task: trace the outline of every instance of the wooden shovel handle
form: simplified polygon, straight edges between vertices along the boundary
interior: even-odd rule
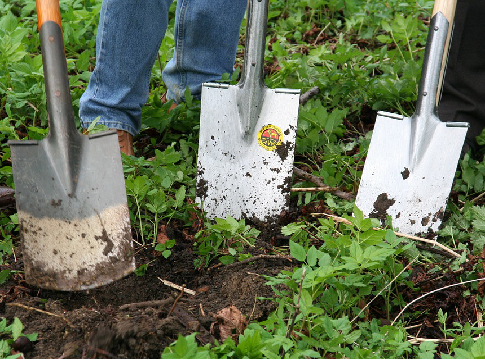
[[[59,2],[58,0],[36,0],[37,13],[38,21],[38,30],[40,30],[43,24],[48,21],[53,21],[57,23],[62,30]]]
[[[456,0],[436,0],[434,6],[432,15],[434,16],[437,13],[441,11],[443,14],[447,19],[451,26],[453,22],[456,6]]]
[[[432,16],[435,16],[439,11],[445,16],[449,23],[448,34],[444,50],[439,82],[437,94],[436,99],[436,106],[438,106],[441,97],[441,93],[442,89],[449,50],[451,40],[457,0],[435,0]]]

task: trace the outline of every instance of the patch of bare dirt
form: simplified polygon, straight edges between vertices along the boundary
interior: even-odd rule
[[[198,331],[197,338],[202,345],[220,337],[221,310],[232,306],[238,309],[247,321],[265,319],[274,308],[274,302],[259,298],[272,298],[273,294],[262,275],[275,275],[283,269],[289,269],[292,264],[287,258],[265,257],[263,247],[258,247],[259,257],[255,261],[197,270],[193,264],[194,256],[191,243],[180,242],[172,250],[172,255],[168,260],[147,248],[139,248],[136,256],[137,266],[151,262],[144,276],[132,275],[106,286],[89,291],[65,292],[38,289],[25,283],[22,276],[18,274],[0,287],[0,317],[6,317],[10,323],[17,316],[24,325],[24,334],[38,333],[38,339],[24,355],[29,358],[159,358],[162,351],[181,334],[186,335]],[[185,287],[184,292],[163,284],[160,278]],[[17,259],[16,268],[22,269],[21,259]],[[188,294],[189,289],[195,291],[195,295]]]

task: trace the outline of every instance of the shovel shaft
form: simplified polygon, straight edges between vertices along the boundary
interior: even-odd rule
[[[247,24],[244,69],[238,86],[242,89],[238,94],[237,103],[239,112],[241,127],[241,131],[244,136],[252,133],[259,117],[264,97],[265,88],[264,79],[264,58],[266,34],[268,12],[269,0],[248,0]]]
[[[449,24],[443,13],[439,12],[433,16],[431,20],[423,62],[420,84],[418,94],[416,110],[416,115],[420,116],[424,119],[428,119],[436,113],[436,97],[438,92],[440,75],[442,71],[442,66],[445,56],[444,49],[446,44]]]
[[[42,52],[47,104],[47,109],[49,116],[49,141],[62,150],[68,148],[70,144],[75,144],[77,139],[80,135],[77,130],[71,101],[68,74],[68,70],[65,55],[60,16],[59,4],[58,0],[36,0],[38,15],[38,25]]]
[[[49,132],[44,145],[48,148],[47,155],[52,156],[57,168],[57,172],[68,194],[74,195],[76,191],[80,160],[82,156],[82,135],[77,131],[71,98],[67,64],[65,54],[62,30],[60,23],[60,12],[58,0],[36,0],[38,14],[39,32],[42,53],[48,115],[49,119]]]
[[[269,0],[249,0],[248,5],[247,27],[246,36],[246,42],[244,64],[244,70],[241,79],[240,84],[244,86],[256,86],[263,87],[264,85],[263,79],[264,69],[264,58],[266,34],[268,12]]]

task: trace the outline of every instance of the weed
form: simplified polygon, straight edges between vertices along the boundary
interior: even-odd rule
[[[242,255],[246,246],[254,246],[256,239],[261,232],[246,224],[244,219],[238,221],[229,216],[225,219],[215,218],[215,225],[207,221],[206,228],[198,232],[195,237],[196,239],[195,247],[199,256],[195,261],[195,267],[208,266],[213,259],[218,258],[221,263],[225,264],[229,264],[233,262],[237,259],[237,255]],[[223,256],[220,256],[222,252]]]

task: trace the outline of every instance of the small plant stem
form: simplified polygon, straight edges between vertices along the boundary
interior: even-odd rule
[[[383,288],[376,294],[372,300],[365,305],[361,310],[351,321],[352,324],[358,317],[359,317],[362,312],[366,310],[375,299],[393,283],[394,283],[397,278],[405,271],[410,267],[412,263],[414,263],[417,259],[419,255],[418,255],[406,266]]]
[[[306,267],[304,267],[302,271],[302,274],[299,287],[299,292],[297,302],[295,309],[295,311],[292,317],[290,326],[289,327],[286,336],[289,339],[293,330],[295,323],[297,317],[300,312],[300,302],[302,289],[302,285],[305,275],[306,271]],[[284,347],[282,347],[280,353],[281,358],[285,358],[285,352]]]
[[[319,238],[315,235],[311,233],[308,229],[304,228],[301,229],[304,230],[309,235],[315,239],[321,242],[323,242],[325,241]],[[307,221],[306,224],[311,226],[310,223],[309,225]]]
[[[157,244],[158,240],[158,214],[159,213],[155,212],[155,216],[154,231],[154,237],[153,244]]]
[[[134,196],[137,207],[137,213],[139,221],[140,230],[142,239],[142,244],[145,245],[144,237],[143,226],[142,220],[141,217],[140,207],[137,196],[136,195]]]
[[[300,304],[302,289],[302,285],[305,275],[306,271],[306,267],[303,268],[303,269],[299,287],[299,292],[296,307],[295,312],[293,315],[291,323],[287,333],[286,336],[288,338],[290,337],[293,330],[295,324],[296,318],[300,312]]]
[[[157,55],[158,63],[161,73],[163,72],[161,61],[160,54],[158,53]]]
[[[422,299],[427,296],[440,291],[456,286],[474,282],[484,281],[485,277],[483,277],[478,279],[472,280],[470,280],[458,283],[445,286],[438,289],[433,290],[415,299],[406,305],[399,313],[392,322],[391,325],[392,327],[399,317],[403,314],[406,309],[414,303]]]

